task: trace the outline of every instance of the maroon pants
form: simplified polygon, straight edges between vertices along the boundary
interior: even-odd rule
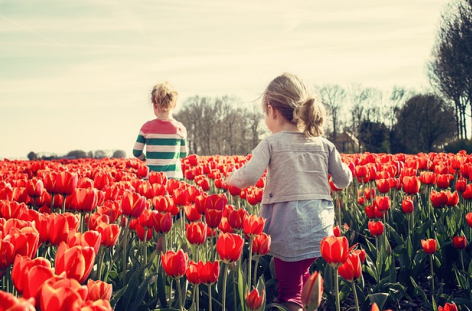
[[[311,258],[294,262],[287,262],[274,257],[275,272],[278,283],[278,303],[290,302],[295,303],[302,307],[303,307],[301,298],[303,287],[310,275],[309,270],[310,266],[317,258]]]

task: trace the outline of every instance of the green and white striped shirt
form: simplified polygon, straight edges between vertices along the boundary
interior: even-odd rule
[[[146,159],[146,163],[150,171],[154,171],[165,172],[168,178],[183,179],[180,159],[186,157],[188,152],[187,141],[187,131],[183,124],[173,119],[163,120],[155,119],[145,123],[141,128],[133,149],[133,155],[142,160]],[[146,154],[142,153],[146,145]]]

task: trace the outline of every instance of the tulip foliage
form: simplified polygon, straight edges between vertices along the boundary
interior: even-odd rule
[[[203,156],[191,155],[182,161],[185,180],[169,179],[162,173],[148,171],[143,162],[135,159],[94,159],[39,161],[0,161],[0,302],[0,310],[17,306],[23,310],[151,310],[155,309],[206,310],[256,310],[282,307],[276,303],[277,283],[271,264],[270,246],[271,237],[262,231],[266,220],[258,216],[265,182],[265,175],[253,186],[242,189],[226,186],[224,177],[248,161],[250,156]],[[326,237],[320,245],[320,257],[310,269],[311,276],[304,285],[302,299],[305,310],[326,310],[345,309],[370,310],[372,305],[381,310],[402,308],[413,302],[419,309],[432,310],[444,309],[472,310],[472,250],[468,243],[472,238],[472,156],[460,151],[456,154],[433,153],[412,155],[400,154],[360,154],[342,155],[343,160],[350,168],[355,180],[347,189],[339,189],[330,181],[335,214],[333,236]]]

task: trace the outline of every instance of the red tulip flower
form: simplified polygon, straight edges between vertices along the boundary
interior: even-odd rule
[[[321,242],[321,254],[324,260],[330,265],[335,268],[340,266],[347,258],[350,252],[348,240],[345,236],[339,237],[330,236],[324,238]]]
[[[333,226],[333,235],[336,237],[340,237],[341,235],[341,231],[339,226]]]
[[[97,255],[99,248],[101,244],[101,234],[97,231],[87,231],[83,233],[77,232],[70,235],[68,240],[67,243],[69,247],[77,246],[77,245],[81,246],[85,246],[92,247]]]
[[[41,310],[51,310],[55,311],[64,310],[80,310],[86,296],[87,288],[81,288],[77,281],[63,278],[50,278],[52,279],[44,283],[39,290],[39,301]]]
[[[166,185],[167,183],[167,176],[164,172],[160,172],[152,171],[149,174],[149,182],[152,184]]]
[[[48,220],[48,238],[52,245],[58,246],[62,242],[67,242],[70,227],[67,218],[64,214],[50,214]]]
[[[90,212],[92,211],[96,208],[98,200],[98,194],[97,190],[88,188],[79,188],[75,190],[74,203],[75,206],[77,211],[84,212]]]
[[[342,265],[338,267],[338,271],[339,275],[347,281],[352,282],[358,279],[362,274],[362,269],[361,260],[359,255],[355,253],[350,253],[352,254],[349,254],[346,260]]]
[[[453,244],[454,248],[458,249],[459,250],[465,249],[467,245],[467,240],[465,236],[457,236],[457,235],[453,237]]]
[[[241,209],[231,211],[228,216],[228,221],[231,227],[236,230],[242,229],[245,218],[248,217],[249,213],[243,208],[239,208]]]
[[[403,188],[404,192],[410,195],[414,195],[418,193],[421,183],[419,178],[415,176],[404,176],[402,180],[403,184]]]
[[[161,213],[155,210],[153,210],[152,212],[151,210],[150,220],[150,224],[151,222],[153,228],[156,232],[163,233],[167,233],[171,230],[173,222],[172,220],[172,216],[171,212]]]
[[[301,297],[304,308],[308,311],[316,310],[321,303],[322,298],[323,294],[323,280],[321,274],[316,270],[309,278],[307,282],[304,285],[302,292],[302,297]]]
[[[78,180],[78,176],[76,173],[72,173],[68,171],[63,171],[65,172],[61,172],[56,175],[56,182],[55,186],[56,190],[55,193],[56,193],[66,196],[73,194],[77,186]]]
[[[209,208],[208,207],[205,211],[205,220],[208,226],[208,227],[213,229],[218,228],[219,225],[223,216],[223,209]]]
[[[439,189],[446,189],[449,187],[450,183],[450,181],[454,179],[454,176],[450,174],[438,174],[437,177],[436,184]]]
[[[207,226],[205,223],[201,222],[193,222],[188,225],[186,229],[186,237],[190,244],[195,245],[200,245],[204,243],[206,239],[207,235]]]
[[[51,263],[47,260],[43,258],[30,259],[25,256],[17,255],[14,262],[12,270],[12,280],[18,292],[22,294],[24,298],[35,297],[40,286],[47,280],[54,276],[54,272],[51,267]]]
[[[472,212],[468,212],[470,213],[467,213],[465,217],[466,219],[466,221],[470,228],[471,227],[472,229]]]
[[[244,233],[248,236],[253,237],[262,233],[263,231],[266,220],[263,218],[259,216],[254,215],[250,215],[244,219],[243,225],[243,229]]]
[[[442,191],[438,192],[434,190],[431,190],[430,199],[434,208],[439,208],[443,207],[447,204],[448,200],[447,194],[446,193]]]
[[[242,251],[244,243],[244,239],[240,235],[232,233],[224,233],[219,236],[216,245],[217,251],[221,260],[227,264],[235,262],[240,258]]]
[[[91,300],[93,301],[101,299],[108,300],[110,300],[112,295],[112,284],[109,284],[99,280],[95,281],[91,279],[90,278],[87,282],[87,287],[88,291],[87,300]]]
[[[184,206],[185,215],[189,222],[193,222],[201,220],[202,216],[198,211],[195,205],[196,204],[190,204]]]
[[[198,264],[198,271],[199,277],[202,283],[209,285],[216,283],[218,279],[219,275],[219,261],[217,260],[213,263],[209,261],[203,264],[201,261]]]
[[[374,202],[374,207],[375,207],[380,211],[383,213],[386,213],[390,208],[390,203],[391,205],[390,198],[387,196],[376,196]]]
[[[436,173],[429,171],[425,171],[420,173],[420,177],[419,178],[421,183],[424,184],[428,185],[432,185],[436,184]]]
[[[199,265],[201,262],[201,260],[198,264],[191,260],[188,265],[186,271],[186,277],[187,279],[191,284],[198,285],[202,283],[202,281],[199,274]]]
[[[6,269],[13,263],[15,256],[14,245],[8,241],[0,239],[0,279],[6,273]]]
[[[253,240],[252,251],[255,255],[263,256],[269,253],[271,242],[271,237],[265,233],[258,234],[260,235],[255,236]]]
[[[13,244],[15,253],[20,255],[25,256],[32,258],[36,256],[36,252],[39,246],[39,232],[33,227],[26,227],[24,228],[18,229],[10,231],[10,236],[5,239]]]
[[[80,283],[82,283],[86,280],[90,273],[95,263],[95,250],[91,247],[78,246],[68,247],[66,243],[62,242],[59,246],[56,254],[55,267],[56,274],[60,274],[65,272],[66,277],[75,279]]]
[[[466,200],[472,200],[472,184],[468,184],[465,189],[466,190],[462,193],[462,197]]]
[[[22,298],[18,298],[12,294],[7,292],[1,291],[0,289],[0,310],[5,311],[36,311],[35,304],[35,299],[32,297],[28,299]]]
[[[100,234],[100,242],[102,246],[107,247],[111,247],[115,246],[116,243],[120,234],[121,228],[116,224],[108,224],[104,222],[100,222],[102,223],[99,223],[96,229]]]
[[[389,192],[390,188],[390,184],[387,179],[377,179],[376,182],[377,189],[378,189],[380,193],[384,193],[384,194]]]
[[[458,309],[454,302],[450,303],[447,303],[443,306],[445,307],[440,306],[438,307],[438,311],[458,311]]]
[[[458,192],[456,191],[452,192],[450,190],[446,190],[447,201],[446,206],[453,207],[451,206],[455,206],[459,203],[459,199]]]
[[[371,234],[375,236],[379,236],[383,234],[384,230],[384,224],[380,221],[369,221],[368,223],[368,227]]]
[[[31,197],[40,197],[43,193],[45,189],[42,180],[37,178],[33,178],[29,180],[28,180],[25,186],[27,194]]]
[[[182,277],[185,273],[187,268],[188,254],[184,253],[182,249],[177,252],[171,251],[167,251],[166,254],[161,254],[162,263],[165,273],[172,278],[177,279]]]
[[[432,239],[428,239],[426,240],[422,239],[421,242],[421,244],[425,253],[430,254],[434,254],[437,250],[437,244],[436,240]]]
[[[124,194],[121,202],[122,214],[131,218],[138,218],[142,213],[146,206],[146,197],[142,196],[137,193],[128,191],[126,194]]]
[[[414,210],[414,206],[413,201],[412,201],[410,196],[408,196],[406,200],[405,198],[402,202],[402,209],[403,213],[407,214],[411,214]]]
[[[248,291],[245,296],[245,301],[246,307],[250,310],[259,310],[261,307],[263,303],[265,298],[265,293],[263,289],[261,295],[256,287],[250,292]]]

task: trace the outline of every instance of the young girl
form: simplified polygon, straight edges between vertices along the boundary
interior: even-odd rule
[[[243,188],[255,184],[261,177],[267,168],[266,184],[264,189],[260,216],[266,218],[265,232],[271,235],[272,242],[270,253],[274,258],[276,277],[278,281],[278,302],[284,305],[290,310],[302,310],[301,294],[304,284],[308,279],[310,266],[320,254],[320,244],[323,237],[333,234],[334,212],[328,179],[328,173],[332,176],[333,183],[339,188],[346,188],[352,180],[352,174],[347,165],[342,163],[340,155],[333,144],[321,136],[323,132],[322,127],[325,117],[324,105],[316,99],[307,85],[299,78],[293,74],[285,73],[273,80],[268,86],[263,95],[262,102],[266,125],[273,135],[262,140],[252,153],[252,157],[246,165],[229,175],[225,182],[229,185]]]
[[[165,172],[168,178],[183,179],[180,159],[186,157],[187,153],[187,131],[183,124],[172,118],[172,111],[176,105],[178,93],[170,83],[165,82],[155,85],[151,93],[151,99],[156,119],[146,122],[141,128],[133,149],[133,155],[139,159],[145,161],[150,171],[156,171]],[[142,152],[146,144],[146,155]]]

